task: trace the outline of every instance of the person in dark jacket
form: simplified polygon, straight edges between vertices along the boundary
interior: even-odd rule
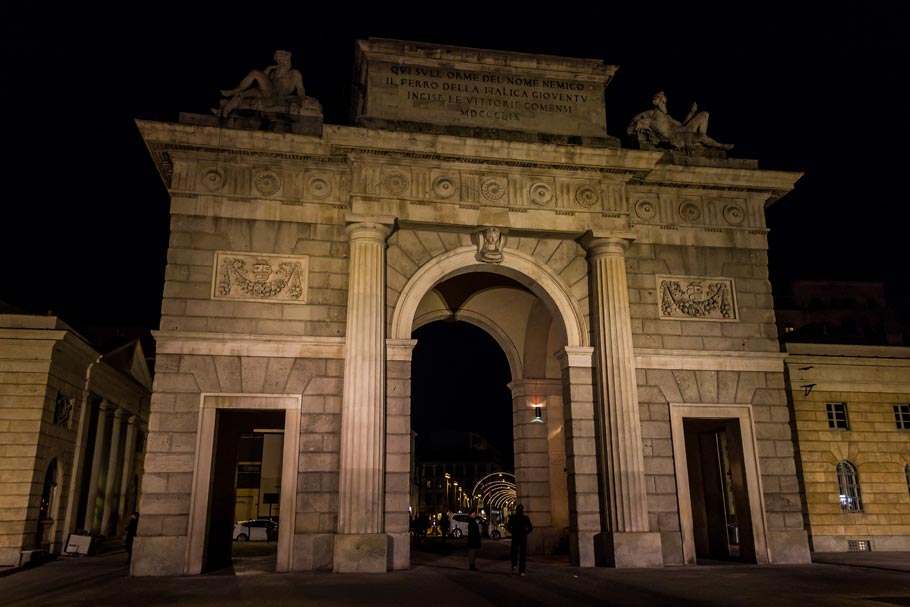
[[[443,513],[440,520],[439,525],[442,535],[442,541],[445,542],[450,530],[451,522],[448,513]]]
[[[128,555],[127,562],[131,562],[132,550],[134,539],[137,533],[139,514],[138,512],[133,512],[130,517],[129,521],[126,528],[125,544],[125,548]]]
[[[478,571],[476,564],[476,558],[477,552],[481,547],[481,537],[480,528],[478,523],[476,510],[472,509],[469,514],[468,527],[468,549],[469,569],[472,571]]]
[[[524,513],[523,505],[519,504],[507,523],[506,528],[511,535],[511,566],[514,574],[517,564],[519,574],[525,576],[527,549],[527,537],[533,529],[531,521]]]

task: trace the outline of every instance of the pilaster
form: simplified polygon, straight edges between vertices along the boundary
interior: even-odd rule
[[[124,411],[118,407],[113,414],[113,422],[111,434],[111,445],[108,460],[103,512],[100,531],[104,535],[116,535],[116,528],[111,528],[116,526],[115,510],[119,505],[118,487],[122,470],[123,454],[120,448]]]
[[[91,470],[86,498],[86,510],[83,528],[89,532],[93,531],[97,497],[102,469],[102,464],[104,457],[104,451],[107,444],[107,435],[106,431],[108,412],[112,409],[112,405],[107,401],[102,401],[99,405],[99,409],[97,418]]]
[[[606,506],[606,532],[600,542],[604,552],[604,564],[619,567],[662,566],[659,534],[649,531],[641,430],[625,260],[625,254],[631,238],[616,236],[598,237],[591,235],[582,241],[589,253],[591,281],[592,321],[595,345],[594,363],[603,451],[601,467]]]
[[[596,435],[594,407],[592,347],[567,347],[557,355],[560,362],[563,381],[563,411],[566,448],[566,473],[569,508],[569,545],[571,562],[576,566],[593,567],[596,563],[594,547],[594,538],[601,530],[600,502],[596,453]]]
[[[349,279],[341,440],[338,529],[334,552],[334,571],[339,572],[383,572],[387,570],[387,539],[383,533],[385,497],[384,479],[385,415],[384,406],[385,384],[385,241],[390,233],[389,225],[373,221],[359,221],[346,227],[350,238]]]
[[[136,416],[130,415],[127,420],[127,427],[125,444],[123,454],[123,472],[120,479],[119,496],[117,511],[117,533],[123,526],[123,521],[129,519],[129,513],[125,513],[130,483],[132,478],[136,455],[137,424],[138,420]]]

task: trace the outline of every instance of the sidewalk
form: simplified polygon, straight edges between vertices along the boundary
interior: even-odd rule
[[[817,563],[858,567],[863,567],[895,571],[910,572],[910,553],[906,552],[822,552],[812,553],[812,563]]]
[[[250,607],[304,605],[311,607],[393,606],[398,607],[478,607],[546,606],[577,607],[645,606],[788,607],[824,606],[879,607],[910,605],[910,576],[905,572],[858,566],[847,571],[841,564],[819,564],[796,566],[759,566],[738,564],[654,569],[582,569],[548,559],[530,559],[527,577],[512,576],[508,555],[509,542],[484,542],[478,561],[479,572],[468,572],[465,542],[449,541],[444,544],[431,542],[414,550],[411,570],[386,574],[276,573],[220,572],[201,576],[154,578],[129,578],[125,552],[116,552],[78,559],[64,558],[0,578],[0,602],[6,607],[32,607],[38,605],[66,605],[70,607]],[[889,560],[899,562],[903,557],[893,557]]]

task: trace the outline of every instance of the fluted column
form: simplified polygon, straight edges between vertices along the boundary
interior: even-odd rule
[[[592,295],[592,320],[595,344],[595,382],[598,393],[602,434],[602,471],[607,509],[605,547],[607,564],[618,566],[661,566],[660,534],[649,532],[647,500],[641,432],[625,260],[629,239],[618,237],[588,237],[584,243],[589,252]]]
[[[122,471],[121,467],[123,456],[120,447],[121,442],[120,437],[122,430],[124,411],[118,408],[113,413],[113,424],[111,434],[111,445],[109,454],[104,497],[104,505],[100,531],[105,535],[115,535],[110,526],[114,522],[115,509],[119,504],[119,499],[116,493]]]
[[[119,498],[117,508],[117,533],[123,526],[123,521],[129,519],[129,513],[125,512],[128,499],[128,493],[132,479],[136,454],[137,424],[138,418],[134,415],[130,415],[127,420],[127,426],[126,439],[123,454],[123,472],[121,476],[119,490]]]
[[[350,238],[349,279],[341,440],[341,464],[339,490],[338,536],[335,542],[335,571],[385,571],[386,538],[383,534],[384,506],[384,449],[385,427],[384,407],[385,377],[385,241],[390,232],[390,227],[376,222],[360,222],[349,225],[347,229]]]
[[[86,499],[86,510],[82,528],[88,531],[93,531],[96,504],[103,461],[105,456],[104,452],[107,441],[106,428],[108,413],[112,407],[108,401],[103,401],[99,404],[94,445],[92,456],[92,464]]]

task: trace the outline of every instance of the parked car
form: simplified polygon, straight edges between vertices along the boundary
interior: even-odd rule
[[[471,517],[467,514],[459,513],[450,515],[450,535],[454,538],[459,538],[468,534],[468,522]],[[481,536],[491,538],[489,539],[497,540],[505,536],[505,532],[502,526],[491,522],[485,519],[478,518],[478,523],[480,527]]]
[[[468,535],[468,522],[470,518],[468,514],[457,513],[450,515],[450,534],[452,537],[457,539]]]
[[[277,539],[277,534],[278,524],[271,521],[263,519],[258,519],[238,522],[234,527],[233,534],[233,540],[242,542],[249,541],[272,541]]]

